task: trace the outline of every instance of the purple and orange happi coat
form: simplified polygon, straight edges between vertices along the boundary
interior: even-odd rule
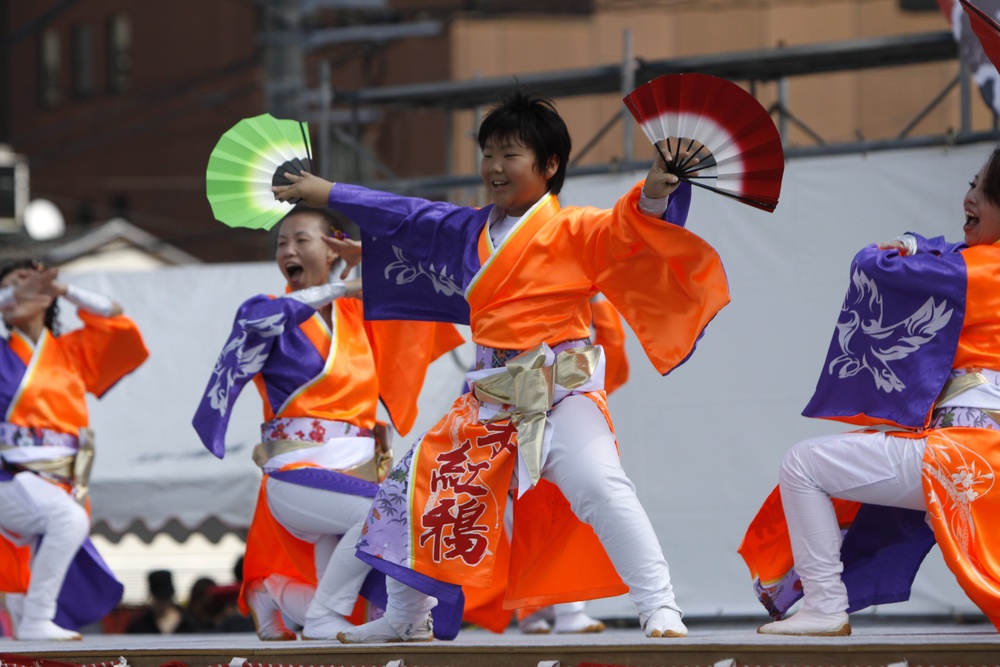
[[[968,246],[918,237],[919,253],[906,257],[871,245],[860,252],[852,264],[850,285],[818,385],[803,415],[889,429],[895,436],[927,439],[923,462],[923,485],[929,512],[877,506],[836,499],[833,504],[845,534],[841,556],[851,612],[873,605],[906,600],[919,564],[936,541],[962,589],[1000,629],[1000,535],[992,528],[1000,515],[1000,489],[994,484],[1000,467],[1000,423],[982,414],[975,420],[932,420],[936,402],[950,379],[976,369],[1000,369],[1000,244]],[[751,524],[739,549],[749,568],[757,595],[772,617],[780,619],[803,593],[795,571],[779,491],[774,489]]]
[[[665,375],[690,355],[708,322],[729,302],[728,287],[719,257],[707,243],[684,228],[691,190],[685,184],[673,195],[664,221],[639,212],[640,183],[608,210],[585,207],[562,208],[555,196],[548,194],[526,213],[497,248],[488,236],[488,221],[503,214],[493,207],[478,209],[373,191],[339,183],[331,189],[329,205],[357,221],[362,229],[366,312],[369,317],[469,322],[474,342],[484,347],[516,351],[590,337],[592,294],[602,292],[632,328],[654,366]],[[544,480],[516,500],[508,566],[502,532],[505,504],[518,449],[518,433],[509,420],[480,424],[478,400],[468,392],[397,464],[379,491],[359,546],[359,556],[380,570],[442,600],[461,599],[461,587],[507,587],[503,606],[508,608],[541,605],[622,594],[627,590],[590,527],[577,520],[559,489]],[[586,393],[608,417],[604,390]]]
[[[293,299],[256,296],[242,303],[194,419],[194,426],[206,447],[220,458],[225,455],[225,435],[232,409],[242,389],[252,380],[261,395],[265,423],[278,418],[302,418],[315,421],[315,428],[322,429],[322,422],[341,422],[370,433],[376,428],[378,404],[382,401],[399,433],[408,433],[417,417],[417,400],[429,363],[463,342],[454,325],[428,322],[364,321],[361,301],[351,298],[336,299],[333,304],[330,328],[314,308]],[[251,585],[275,573],[315,586],[317,582],[313,545],[295,537],[271,515],[266,498],[266,481],[270,475],[292,483],[372,498],[379,484],[309,464],[294,464],[264,475],[247,540],[240,605],[247,612],[245,594]],[[382,608],[385,602],[384,586],[370,580],[361,593]],[[336,434],[316,433],[286,434],[287,439],[322,442]]]
[[[75,442],[81,430],[89,425],[85,393],[101,397],[121,379],[142,364],[149,355],[135,322],[125,316],[103,317],[79,310],[84,327],[55,337],[46,328],[35,343],[16,330],[11,332],[9,340],[0,340],[0,413],[5,424],[28,429],[21,434],[35,434],[40,444],[46,432],[62,435]],[[55,620],[62,627],[74,629],[99,620],[119,603],[123,590],[88,538],[75,557],[60,592]],[[30,549],[0,537],[0,592],[25,593],[30,581]],[[73,489],[68,482],[62,486],[69,494]],[[19,446],[33,446],[28,441]]]

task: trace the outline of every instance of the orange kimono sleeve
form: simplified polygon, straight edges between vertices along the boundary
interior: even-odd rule
[[[145,361],[149,354],[141,335],[134,321],[123,315],[112,317],[97,316],[81,309],[77,312],[85,326],[59,337],[61,346],[74,361],[87,390],[99,398],[123,377],[136,369]]]
[[[657,370],[664,375],[688,358],[706,326],[729,301],[728,283],[720,257],[706,241],[680,226],[642,214],[637,207],[642,184],[638,182],[628,194],[619,200],[608,218],[594,217],[597,223],[587,241],[589,251],[583,255],[592,259],[588,271],[593,277],[597,289],[605,295],[626,320]]]
[[[379,394],[391,417],[394,425],[401,435],[407,434],[413,426],[417,416],[417,402],[429,365],[439,357],[462,344],[464,340],[452,324],[444,323],[391,320],[365,321],[365,326],[370,340],[379,382]],[[359,310],[362,304],[357,301]]]
[[[602,299],[591,303],[593,316],[594,344],[602,346],[605,356],[605,377],[604,388],[608,396],[628,381],[629,374],[629,365],[625,350],[626,336],[621,317],[609,301]]]

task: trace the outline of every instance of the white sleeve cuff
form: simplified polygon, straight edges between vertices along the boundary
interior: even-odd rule
[[[657,198],[648,197],[644,192],[641,192],[638,205],[641,212],[652,217],[662,218],[667,209],[669,197]]]
[[[332,282],[320,286],[308,288],[287,294],[285,296],[310,306],[317,309],[346,294],[346,285],[342,282]]]
[[[893,240],[898,241],[904,245],[907,257],[917,254],[918,248],[916,237],[907,233],[899,236]]]
[[[15,293],[15,289],[13,285],[9,285],[1,289],[0,290],[0,307],[4,307],[16,303]]]
[[[100,316],[109,317],[114,313],[115,303],[111,298],[70,284],[64,296],[69,301],[79,308]]]

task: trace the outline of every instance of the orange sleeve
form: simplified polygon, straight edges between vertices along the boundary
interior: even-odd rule
[[[700,335],[707,325],[730,300],[727,280],[720,257],[708,243],[687,229],[640,213],[638,203],[642,185],[641,181],[624,197],[617,202],[608,219],[591,212],[587,215],[597,223],[589,226],[593,231],[587,240],[591,250],[584,254],[594,262],[590,268],[596,288],[606,296],[629,324],[656,369],[662,374],[668,373],[691,354]]]
[[[74,361],[87,390],[99,398],[123,377],[136,369],[145,361],[149,354],[136,324],[127,316],[102,317],[79,309],[78,314],[85,326],[60,336],[61,346]]]
[[[395,427],[402,435],[406,435],[413,426],[417,416],[417,402],[429,365],[439,357],[462,344],[464,340],[452,324],[393,320],[365,321],[365,327],[371,343],[379,384],[379,395],[389,413]]]
[[[629,365],[625,349],[626,335],[621,317],[609,301],[602,299],[591,303],[593,317],[594,343],[603,347],[605,355],[605,392],[609,395],[627,382],[629,375]]]

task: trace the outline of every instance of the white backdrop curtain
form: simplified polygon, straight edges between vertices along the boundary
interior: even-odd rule
[[[795,160],[787,164],[778,211],[771,215],[697,189],[687,226],[716,246],[725,263],[733,300],[709,327],[693,358],[667,377],[659,377],[630,336],[631,381],[610,399],[625,467],[639,491],[669,560],[680,604],[692,616],[741,616],[762,614],[736,550],[749,520],[775,483],[780,455],[798,439],[845,429],[837,423],[805,419],[799,415],[814,389],[846,287],[850,260],[860,247],[909,231],[961,240],[963,195],[992,145],[974,145]],[[245,530],[251,516],[260,476],[249,455],[259,435],[260,403],[252,387],[245,391],[231,420],[227,458],[217,461],[198,442],[190,421],[239,303],[253,293],[281,291],[281,275],[272,263],[189,266],[143,272],[74,274],[66,279],[116,297],[140,326],[151,350],[150,361],[91,406],[98,447],[92,490],[94,522],[105,532],[170,530],[177,535],[206,526]],[[911,602],[876,611],[913,614],[976,613],[934,550],[920,573]],[[421,414],[413,434],[428,428],[447,408],[461,386],[462,368],[472,359],[469,346],[435,364],[421,398]],[[607,207],[643,173],[569,179],[562,203]],[[593,614],[630,617],[634,614],[624,597],[591,603]],[[396,441],[397,454],[409,443]]]

